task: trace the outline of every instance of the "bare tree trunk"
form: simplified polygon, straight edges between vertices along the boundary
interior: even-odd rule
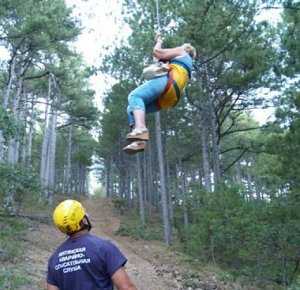
[[[106,170],[105,172],[106,178],[105,186],[106,190],[106,197],[111,197],[111,165],[112,161],[110,156],[107,161],[106,159],[106,168],[105,166]]]
[[[15,64],[16,62],[15,55],[14,55],[11,61],[9,72],[9,79],[8,84],[6,90],[4,94],[4,97],[2,105],[3,110],[6,110],[8,107],[9,98],[12,87],[13,81],[14,81],[16,77],[15,70]],[[5,140],[4,139],[3,132],[0,128],[0,162],[4,161],[4,144]]]
[[[52,83],[51,78],[49,75],[48,82],[48,92],[46,100],[45,115],[44,119],[45,121],[44,132],[42,146],[41,158],[40,173],[40,181],[42,186],[46,185],[46,172],[45,174],[47,163],[48,148],[49,138],[49,134],[48,125],[49,121],[48,120],[49,108],[49,104],[51,96],[52,90]]]
[[[212,151],[214,175],[214,187],[216,188],[220,184],[221,180],[220,159],[220,151],[218,142],[217,131],[217,124],[216,115],[214,111],[212,102],[210,99],[209,103],[210,109],[210,115],[211,125],[212,131],[211,129],[212,135]]]
[[[76,164],[73,166],[74,170],[73,175],[72,173],[73,178],[73,182],[74,184],[73,188],[73,192],[78,193],[79,191],[79,165],[77,161]]]
[[[86,166],[81,164],[79,167],[79,192],[80,196],[84,196],[87,192],[86,191]]]
[[[148,149],[147,151],[149,155],[148,174],[147,179],[148,183],[149,199],[150,206],[149,207],[149,215],[151,215],[151,209],[155,204],[155,198],[153,182],[153,169],[152,146],[153,148],[152,144],[153,144],[151,140],[149,140],[148,143]]]
[[[131,208],[133,207],[133,190],[134,178],[132,174],[132,171],[129,171],[129,194],[128,207]]]
[[[187,199],[186,194],[187,196],[186,178],[185,173],[183,169],[184,168],[180,168],[182,169],[181,175],[182,173],[182,179],[181,177],[182,183],[182,189],[183,207],[183,212],[184,228],[187,229],[189,224],[188,212],[187,205]]]
[[[71,190],[71,183],[70,185],[71,179],[71,169],[72,163],[71,165],[72,157],[72,137],[73,127],[74,126],[70,125],[68,135],[68,136],[67,155],[65,175],[66,175],[65,182],[65,186],[67,194],[71,195],[72,191]]]
[[[129,204],[130,194],[130,174],[129,170],[125,170],[124,185],[124,197],[126,201],[127,204]],[[128,160],[126,163],[126,168],[128,168]]]
[[[254,199],[255,193],[255,188],[251,172],[250,171],[251,165],[251,161],[247,160],[246,176],[247,182],[247,187],[248,195],[249,199]]]
[[[9,72],[9,79],[5,94],[4,95],[3,104],[3,108],[6,109],[7,109],[9,100],[10,93],[12,88],[12,85],[16,77],[15,69],[16,59],[16,55],[14,55],[11,61]]]
[[[27,118],[28,116],[29,111],[28,106],[28,94],[24,93],[23,92],[24,100],[24,104],[21,112],[20,119],[21,119],[23,124],[24,124],[24,133],[22,137],[21,148],[20,153],[21,157],[20,160],[22,165],[25,166],[26,166],[26,162],[27,144],[27,140],[28,122]]]
[[[56,136],[57,116],[57,110],[55,109],[53,110],[52,111],[52,116],[50,126],[49,125],[51,132],[50,130],[51,137],[49,143],[49,156],[48,154],[49,162],[48,160],[49,167],[48,188],[49,188],[47,198],[50,203],[52,203],[53,197],[53,191],[55,187],[55,166],[56,146]]]
[[[28,141],[27,145],[26,160],[26,165],[27,167],[31,167],[32,165],[32,143],[33,137],[34,119],[34,98],[32,98],[31,104],[30,119],[29,126],[29,130],[27,139]]]
[[[55,165],[56,143],[56,137],[57,115],[57,110],[56,105],[58,102],[54,96],[52,103],[51,110],[51,114],[49,118],[48,113],[48,107],[46,107],[45,118],[46,116],[46,123],[45,127],[43,143],[42,147],[41,170],[40,176],[42,188],[43,188],[44,195],[50,203],[52,203],[53,193],[55,182]],[[49,100],[52,93],[52,82],[57,91],[58,89],[56,82],[53,75],[49,75],[48,100]]]
[[[142,173],[142,169],[141,154],[137,154],[136,156],[137,160],[137,164],[138,182],[138,187],[139,205],[139,210],[142,227],[143,226],[145,225],[145,214],[144,201],[143,186],[142,181],[143,183]]]
[[[18,162],[19,154],[19,140],[17,140],[21,137],[17,134],[19,136],[16,136],[10,139],[8,143],[8,155],[7,160],[9,164],[14,165]],[[14,116],[16,120],[20,120],[20,110],[18,110],[18,108],[20,101],[22,91],[23,87],[23,80],[21,77],[18,81],[17,87],[17,91],[13,99],[12,110]]]
[[[90,189],[90,176],[89,178],[91,171],[90,173],[90,169],[86,166],[84,167],[85,173],[84,188],[84,192],[85,196],[89,196],[91,194]]]
[[[160,176],[160,188],[161,192],[162,214],[163,218],[164,234],[164,240],[167,245],[170,245],[172,240],[172,236],[170,219],[169,215],[168,196],[166,189],[165,173],[164,162],[163,151],[162,147],[161,132],[160,113],[158,111],[155,115],[156,139],[158,155],[159,170]]]
[[[143,157],[143,175],[144,195],[144,199],[146,204],[146,208],[149,202],[149,198],[148,181],[147,183],[148,175],[148,170],[147,153],[145,152],[144,151],[142,155]]]
[[[167,184],[168,201],[169,205],[169,214],[171,226],[173,225],[174,218],[174,214],[172,198],[172,192],[170,182],[171,184],[170,169],[169,163],[170,162],[166,161],[166,166]]]
[[[208,137],[207,130],[205,122],[202,122],[201,134],[201,138],[202,158],[202,162],[204,178],[204,185],[205,189],[209,192],[211,191],[211,175],[209,161],[209,156]]]
[[[241,165],[240,162],[238,162],[234,165],[235,171],[235,176],[234,176],[235,178],[234,179],[237,184],[241,185],[242,183]]]

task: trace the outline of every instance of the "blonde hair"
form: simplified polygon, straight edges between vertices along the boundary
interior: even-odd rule
[[[189,43],[184,43],[183,46],[184,49],[193,59],[196,58],[196,49]]]

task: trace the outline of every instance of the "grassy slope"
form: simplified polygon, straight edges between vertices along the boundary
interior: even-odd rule
[[[22,220],[18,218],[5,217],[0,217],[0,261],[1,265],[0,270],[0,289],[16,289],[22,285],[26,285],[29,281],[23,267],[19,267],[20,263],[24,257],[24,251],[23,242],[22,238],[24,234],[26,229],[29,225],[28,221]]]

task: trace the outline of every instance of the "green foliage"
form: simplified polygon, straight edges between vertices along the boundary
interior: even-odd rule
[[[24,198],[24,196],[29,195],[37,195],[39,192],[39,184],[37,176],[32,170],[27,168],[21,167],[13,167],[4,164],[0,164],[0,177],[1,181],[0,186],[0,198],[3,200],[7,196],[12,195],[15,202],[21,202]]]
[[[17,289],[17,287],[23,285],[28,284],[29,281],[25,272],[24,269],[20,269],[16,266],[20,258],[23,254],[24,250],[21,245],[21,239],[25,232],[25,230],[28,225],[23,221],[18,219],[12,218],[6,218],[0,217],[0,224],[1,228],[0,237],[0,261],[2,265],[0,272],[0,289]],[[14,264],[14,266],[7,266],[10,264]]]
[[[6,110],[5,111],[1,105],[0,110],[0,127],[3,134],[3,136],[6,140],[11,137],[15,136],[18,130],[18,124],[14,116],[10,111]]]
[[[19,0],[5,0],[1,2],[0,17],[0,25],[1,29],[4,33],[4,39],[14,47],[20,48],[22,44],[31,48],[30,54],[42,57],[42,52],[47,54],[49,51],[54,52],[58,55],[63,52],[66,53],[68,50],[65,42],[73,39],[79,34],[78,23],[70,17],[71,10],[67,8],[63,0],[45,1],[39,1],[27,0],[26,2]]]
[[[126,209],[126,214],[123,216],[122,221],[119,228],[116,232],[117,235],[123,236],[127,236],[132,237],[136,239],[153,240],[160,240],[163,235],[162,233],[163,231],[162,227],[158,220],[152,219],[151,218],[145,226],[141,225],[139,216],[135,211],[131,210],[128,213],[128,209]]]
[[[114,207],[120,214],[124,214],[126,207],[126,200],[119,197],[118,196],[114,196],[112,199],[112,203]]]
[[[80,130],[77,130],[75,135],[74,138],[73,138],[77,148],[73,155],[74,161],[76,161],[83,165],[89,166],[92,165],[92,156],[95,150],[97,144],[96,142],[88,131],[79,129]]]
[[[92,192],[92,197],[96,198],[96,199],[100,197],[100,198],[104,198],[105,197],[105,193],[103,187],[100,186],[95,188],[93,194]]]
[[[28,274],[27,274],[20,270],[15,268],[13,265],[12,267],[6,268],[1,268],[0,271],[0,285],[1,289],[19,289],[16,287],[27,285],[31,282],[28,278]]]
[[[18,240],[24,233],[27,225],[24,221],[13,218],[8,218],[0,217],[1,232],[0,233],[0,247],[1,251],[0,255],[0,259],[2,262],[9,261],[15,261],[18,257],[22,255],[23,251],[22,247],[19,247],[19,243]]]
[[[284,71],[286,75],[291,76],[300,71],[300,61],[299,57],[300,53],[299,43],[300,39],[300,6],[298,1],[287,1],[286,9],[284,9],[283,18],[281,25],[280,23],[281,33],[282,47],[287,54],[285,60],[285,67]]]
[[[267,280],[289,285],[295,278],[295,270],[297,266],[297,246],[300,242],[299,235],[294,235],[300,231],[300,215],[297,209],[300,205],[300,200],[290,197],[279,197],[269,201],[256,199],[246,200],[237,189],[225,188],[221,191],[212,193],[196,193],[190,197],[190,218],[192,222],[184,232],[181,228],[182,225],[180,221],[181,208],[177,208],[177,221],[175,225],[178,229],[185,251],[191,255],[201,258],[202,260],[216,262],[231,268],[234,273],[248,276],[251,280],[254,276],[259,281]]]

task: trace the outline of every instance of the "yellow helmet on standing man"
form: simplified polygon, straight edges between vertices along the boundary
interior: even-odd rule
[[[69,235],[79,231],[83,228],[82,221],[86,215],[85,209],[84,208],[81,203],[75,200],[66,200],[62,202],[55,208],[55,209],[53,213],[53,219],[54,223],[56,226],[60,231]],[[90,225],[89,220],[88,223]]]

